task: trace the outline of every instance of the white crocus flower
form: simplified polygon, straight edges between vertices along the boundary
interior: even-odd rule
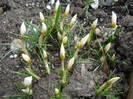
[[[117,26],[116,21],[117,23],[117,16],[114,12],[113,10],[112,13],[112,28],[116,28]]]
[[[20,33],[21,35],[25,35],[26,33],[26,27],[24,23],[25,22],[23,22],[20,28]]]
[[[70,4],[68,4],[65,11],[64,16],[65,17],[67,17],[69,13],[70,9]]]
[[[26,86],[30,86],[32,83],[32,76],[28,77],[27,76],[24,80],[23,84]]]
[[[84,46],[87,41],[89,37],[89,34],[86,35],[86,36],[82,38],[78,45],[78,49],[79,47],[80,49]]]
[[[31,61],[30,57],[26,54],[22,54],[22,57],[27,63],[31,63]]]
[[[62,42],[60,50],[60,56],[61,60],[64,60],[65,58],[65,53],[64,44]]]
[[[41,22],[44,22],[44,16],[42,12],[39,12]]]
[[[75,14],[71,20],[71,21],[69,25],[70,28],[73,26],[76,21],[77,17],[77,13],[76,16]]]
[[[60,4],[60,2],[61,1],[57,0],[55,6],[55,13],[56,13]]]
[[[31,88],[30,90],[28,86],[26,89],[22,89],[23,92],[27,94],[32,95],[33,94],[33,90]]]
[[[98,19],[97,19],[94,21],[93,22],[91,26],[91,29],[95,29],[97,25]]]
[[[44,34],[46,33],[47,29],[47,27],[45,23],[43,21],[42,26],[41,33]]]
[[[72,67],[74,63],[75,59],[74,57],[70,59],[67,66],[67,70],[70,70]]]

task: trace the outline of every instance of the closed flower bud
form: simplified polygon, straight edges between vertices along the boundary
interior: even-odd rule
[[[108,84],[106,85],[111,85],[115,83],[116,81],[120,79],[120,77],[114,77],[106,82]]]
[[[58,95],[59,93],[59,89],[55,88],[55,94]]]
[[[74,23],[75,23],[77,18],[77,14],[75,15],[74,16],[71,20],[70,24],[69,25],[70,28],[73,27]]]
[[[74,63],[75,59],[74,57],[69,60],[69,61],[66,69],[69,70],[71,69]]]
[[[67,42],[68,41],[68,37],[66,36],[65,36],[62,41],[65,46]]]
[[[25,88],[27,89],[22,89],[23,92],[27,94],[32,95],[33,93],[32,89],[29,89],[29,87]]]
[[[62,42],[60,50],[60,56],[61,60],[64,60],[65,58],[65,53],[64,44]]]
[[[110,60],[113,61],[115,60],[115,54],[113,54]]]
[[[39,12],[41,22],[44,22],[44,16],[42,12]]]
[[[96,19],[92,24],[90,28],[93,29],[95,29],[97,25],[98,19]]]
[[[31,63],[32,62],[29,56],[25,54],[22,54],[22,58],[28,63]]]
[[[30,86],[32,83],[32,76],[28,77],[27,76],[24,80],[23,84],[26,86]]]
[[[23,22],[20,28],[20,33],[22,36],[26,34],[26,27],[24,23],[25,22]]]
[[[45,34],[47,30],[47,27],[45,23],[42,23],[42,27],[41,32],[43,34]]]
[[[65,11],[64,16],[65,17],[67,17],[69,13],[70,8],[70,4],[68,4]]]
[[[109,43],[105,46],[104,51],[105,55],[110,49],[111,47],[111,43]]]
[[[57,0],[55,6],[55,11],[53,12],[57,13],[58,7],[59,9],[60,2],[61,1]]]
[[[82,38],[78,45],[78,49],[79,47],[80,49],[84,46],[87,41],[89,37],[89,34],[88,34],[83,38]]]
[[[45,50],[43,48],[43,53],[44,59],[47,59],[47,54]]]
[[[106,57],[107,56],[102,56],[100,59],[100,63],[103,63],[105,61]]]
[[[118,80],[121,78],[119,77],[113,77],[113,78],[109,80],[102,85],[100,87],[97,91],[96,93],[99,93],[104,89],[109,87]]]
[[[116,21],[117,23],[117,16],[114,12],[113,10],[112,13],[112,28],[116,28],[117,26]]]
[[[62,40],[62,37],[59,31],[57,34],[58,40]]]

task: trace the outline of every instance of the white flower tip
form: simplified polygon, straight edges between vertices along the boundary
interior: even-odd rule
[[[60,50],[60,56],[61,60],[64,60],[65,58],[65,53],[64,44],[62,42]]]
[[[69,13],[70,9],[70,4],[68,4],[65,11],[64,16],[65,17],[67,17]]]
[[[57,0],[55,6],[55,13],[56,13],[60,4],[60,2],[61,1]]]
[[[66,36],[65,36],[62,41],[65,46],[67,42],[68,41],[68,37]]]
[[[79,47],[80,49],[84,46],[87,41],[89,37],[89,34],[86,35],[86,36],[82,38],[78,45],[78,49]]]
[[[45,50],[43,48],[43,53],[44,59],[47,59],[47,54]]]
[[[42,12],[39,12],[41,22],[44,22],[44,16]]]
[[[92,23],[91,28],[91,29],[95,29],[97,25],[98,19],[98,18]]]
[[[26,27],[24,23],[24,21],[21,26],[20,31],[21,35],[25,35],[26,33]]]
[[[42,28],[41,33],[44,34],[46,33],[47,29],[47,27],[45,23],[43,21],[42,24]]]
[[[73,26],[76,21],[77,17],[77,14],[75,14],[71,20],[70,24],[69,25],[70,28]]]
[[[31,60],[29,56],[25,54],[22,54],[22,58],[28,63],[31,63]]]
[[[74,57],[70,59],[67,66],[67,70],[70,70],[72,67],[74,63],[75,59]]]
[[[112,13],[112,28],[116,28],[118,26],[116,24],[117,20],[117,16],[114,12],[113,10]]]
[[[120,77],[114,77],[106,82],[108,83],[106,84],[111,85],[120,79]]]
[[[28,77],[27,76],[24,80],[24,82],[23,82],[25,86],[30,86],[32,83],[32,76]]]

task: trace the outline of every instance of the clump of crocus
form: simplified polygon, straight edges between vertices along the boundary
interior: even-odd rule
[[[28,77],[25,78],[23,83],[26,88],[21,90],[23,91],[23,92],[27,94],[32,95],[33,93],[33,91],[31,87],[32,87],[32,76]]]

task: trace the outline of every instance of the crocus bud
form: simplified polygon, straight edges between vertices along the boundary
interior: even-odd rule
[[[98,94],[99,92],[100,94],[102,90],[109,87],[118,80],[121,78],[119,77],[113,77],[113,78],[109,80],[102,85],[100,87],[97,91],[96,93]]]
[[[111,43],[109,43],[105,46],[104,51],[105,55],[110,49],[111,47]]]
[[[113,54],[110,60],[113,61],[115,60],[115,54]]]
[[[57,0],[55,6],[55,11],[53,12],[57,13],[58,7],[59,9],[60,2],[61,1]]]
[[[53,5],[55,2],[55,0],[50,0],[50,4]]]
[[[41,22],[44,22],[44,16],[42,12],[39,12]]]
[[[102,56],[100,59],[100,63],[103,63],[105,61],[106,57],[107,56]]]
[[[57,34],[58,40],[61,40],[62,38],[61,34],[60,33],[59,31]]]
[[[90,28],[92,29],[92,30],[96,28],[98,20],[97,18],[92,24]]]
[[[65,36],[62,41],[65,46],[67,42],[68,41],[68,37],[66,36]]]
[[[28,63],[30,64],[32,61],[28,55],[26,54],[22,54],[22,58]]]
[[[69,25],[70,28],[73,27],[74,23],[75,23],[77,18],[77,13],[76,16],[75,14],[71,20],[70,24]]]
[[[112,13],[112,28],[116,28],[117,26],[116,22],[117,20],[117,16],[114,12],[113,10]]]
[[[20,33],[22,36],[26,34],[26,27],[24,23],[25,22],[23,22],[20,28]]]
[[[32,83],[32,76],[28,77],[27,76],[24,80],[23,84],[26,86],[30,86]]]
[[[68,4],[65,11],[64,16],[65,17],[67,17],[69,13],[70,8],[70,4]]]
[[[43,48],[43,53],[44,59],[47,59],[47,54],[45,50]]]
[[[63,60],[65,59],[65,53],[64,44],[62,42],[60,50],[60,59]]]
[[[29,87],[25,88],[27,89],[22,89],[23,92],[27,94],[32,95],[33,93],[32,89],[29,89]]]
[[[83,38],[82,38],[78,45],[78,49],[79,47],[80,49],[84,46],[87,41],[89,37],[89,34],[88,34]]]
[[[45,34],[47,30],[47,27],[45,23],[42,23],[42,27],[41,32],[43,34]]]
[[[114,77],[106,82],[108,84],[106,85],[111,85],[115,83],[116,81],[120,79],[120,77]]]
[[[59,93],[59,89],[57,88],[55,88],[55,94],[58,95]]]
[[[69,70],[71,69],[74,63],[75,59],[74,57],[69,60],[69,61],[66,69]]]

